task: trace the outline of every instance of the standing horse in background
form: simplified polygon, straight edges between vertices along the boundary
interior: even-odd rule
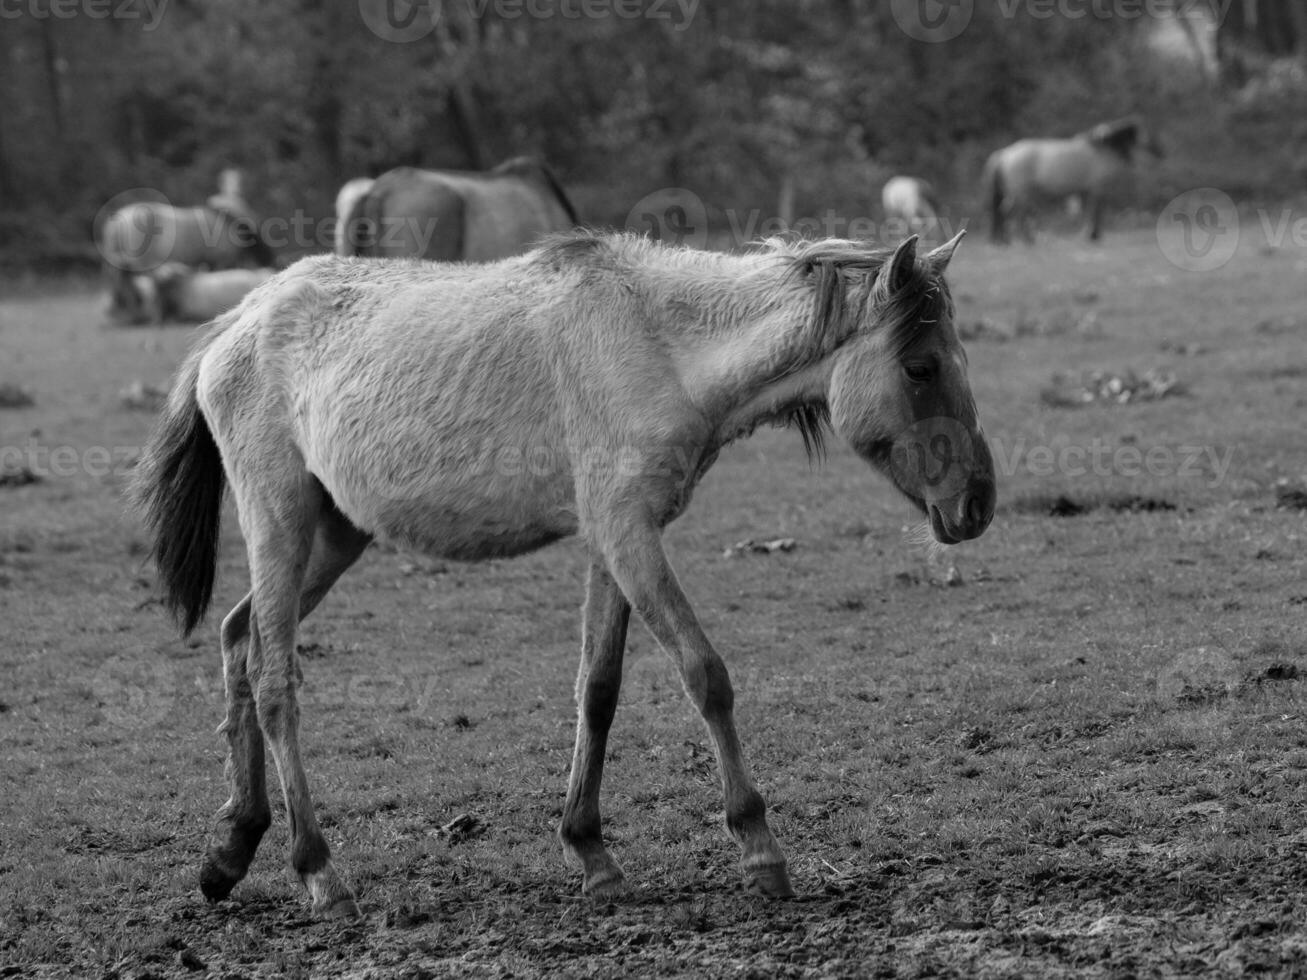
[[[547,234],[569,230],[578,224],[577,214],[557,179],[541,161],[518,156],[487,172],[426,171],[408,167],[393,169],[366,186],[354,180],[345,185],[337,199],[337,254],[377,257],[411,256],[441,261],[487,262],[521,253]]]
[[[146,200],[129,203],[110,215],[99,229],[97,240],[110,293],[109,319],[131,322],[141,317],[136,277],[152,273],[169,262],[197,269],[216,270],[245,267],[253,268],[272,267],[275,263],[274,251],[260,233],[258,218],[241,196],[238,173],[225,170],[220,180],[220,192],[210,197],[204,206],[177,207],[160,200]]]
[[[931,184],[920,178],[899,175],[889,178],[882,190],[882,205],[887,220],[900,220],[905,222],[909,231],[915,234],[927,233],[935,228],[939,220],[938,198]]]
[[[617,705],[629,615],[635,610],[673,661],[711,736],[724,787],[726,827],[739,844],[747,886],[767,895],[792,895],[788,871],[736,733],[731,683],[664,554],[661,531],[687,508],[694,487],[726,445],[768,422],[797,426],[812,454],[831,427],[924,513],[936,539],[949,544],[982,534],[996,507],[993,462],[978,422],[944,273],[960,236],[919,260],[914,236],[892,253],[853,242],[768,243],[760,254],[730,255],[667,247],[633,236],[578,233],[498,263],[360,263],[323,255],[301,260],[219,319],[181,367],[166,410],[135,474],[134,492],[147,517],[167,604],[189,634],[211,603],[224,485],[232,487],[250,563],[251,589],[221,624],[230,798],[217,815],[199,884],[208,899],[223,899],[245,874],[271,818],[263,768],[265,739],[276,763],[289,816],[291,861],[319,913],[357,915],[355,897],[335,871],[314,811],[299,748],[297,627],[376,536],[457,561],[520,555],[569,535],[581,535],[589,552],[574,759],[559,833],[566,855],[581,866],[584,892],[608,897],[624,889],[624,876],[602,841],[599,794],[609,728]]]
[[[993,153],[986,162],[983,178],[984,191],[991,218],[991,238],[996,242],[1007,241],[1007,220],[1017,221],[1027,242],[1034,242],[1031,216],[1040,204],[1076,197],[1087,217],[1088,236],[1092,241],[1101,238],[1105,194],[1114,180],[1132,165],[1135,148],[1141,145],[1159,159],[1163,152],[1154,135],[1146,135],[1139,119],[1130,118],[1101,124],[1067,139],[1022,139]]]

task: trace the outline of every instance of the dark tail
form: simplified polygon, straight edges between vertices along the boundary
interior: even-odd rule
[[[984,172],[984,186],[987,205],[990,213],[991,227],[991,241],[1000,242],[1006,239],[1003,208],[1005,196],[1004,183],[997,154],[993,154],[987,161]]]
[[[221,455],[197,403],[196,392],[200,361],[216,329],[197,346],[180,369],[167,405],[136,468],[130,492],[154,538],[153,555],[165,593],[164,603],[187,637],[201,622],[211,602],[216,570],[221,510],[225,481]]]

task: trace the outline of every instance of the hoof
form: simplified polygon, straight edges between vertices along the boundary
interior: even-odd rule
[[[200,873],[200,886],[203,896],[210,902],[215,903],[226,898],[243,876],[227,869],[211,858],[206,858]]]
[[[306,888],[311,899],[313,913],[320,918],[333,919],[356,919],[361,917],[353,892],[340,878],[329,862],[319,871],[302,875],[301,879]]]
[[[362,916],[356,901],[353,897],[346,897],[337,900],[325,908],[314,907],[315,914],[324,919],[351,921],[361,919]]]
[[[795,894],[785,864],[755,870],[746,875],[744,884],[747,892],[770,898],[792,898]]]
[[[614,866],[586,878],[583,887],[583,896],[598,901],[609,901],[618,899],[629,893],[630,887],[620,869]]]

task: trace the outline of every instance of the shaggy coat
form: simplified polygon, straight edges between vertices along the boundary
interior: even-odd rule
[[[200,880],[207,897],[224,897],[244,875],[271,817],[264,777],[264,745],[273,753],[291,819],[291,860],[319,912],[355,915],[355,899],[335,870],[314,812],[298,745],[296,628],[372,540],[383,537],[446,558],[471,560],[521,554],[573,533],[585,540],[590,562],[577,693],[578,735],[560,832],[566,855],[581,866],[586,893],[610,895],[624,888],[624,875],[603,844],[598,800],[607,735],[617,703],[628,620],[634,610],[672,659],[711,736],[722,775],[727,828],[740,845],[747,887],[769,895],[791,894],[787,863],[770,829],[735,727],[731,683],[662,550],[661,529],[688,507],[694,487],[723,446],[767,423],[794,424],[814,453],[830,427],[924,511],[936,538],[948,543],[980,535],[993,517],[994,468],[976,417],[943,273],[957,240],[918,260],[915,237],[890,254],[850,242],[772,243],[754,255],[728,256],[664,247],[631,237],[582,234],[557,239],[527,255],[488,265],[308,258],[259,287],[214,325],[182,367],[163,418],[137,470],[135,492],[145,509],[169,606],[189,632],[201,620],[212,596],[223,488],[231,486],[250,560],[251,589],[222,625],[231,797],[219,811]]]

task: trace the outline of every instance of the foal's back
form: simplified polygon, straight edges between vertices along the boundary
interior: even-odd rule
[[[480,558],[528,550],[575,531],[571,477],[554,375],[538,312],[552,303],[548,282],[530,281],[501,267],[319,258],[301,262],[254,293],[217,327],[221,332],[203,356],[199,402],[227,459],[236,461],[269,453],[293,454],[357,528],[454,558]]]
[[[198,400],[228,461],[284,453],[299,459],[356,527],[448,558],[471,559],[522,553],[578,530],[577,480],[631,479],[661,507],[661,480],[674,481],[679,474],[624,473],[623,461],[636,446],[643,453],[659,443],[682,448],[702,439],[702,417],[685,395],[666,336],[653,327],[644,298],[626,277],[602,275],[583,263],[553,262],[536,254],[484,265],[314,257],[302,261],[255,292],[222,321],[202,360]]]

